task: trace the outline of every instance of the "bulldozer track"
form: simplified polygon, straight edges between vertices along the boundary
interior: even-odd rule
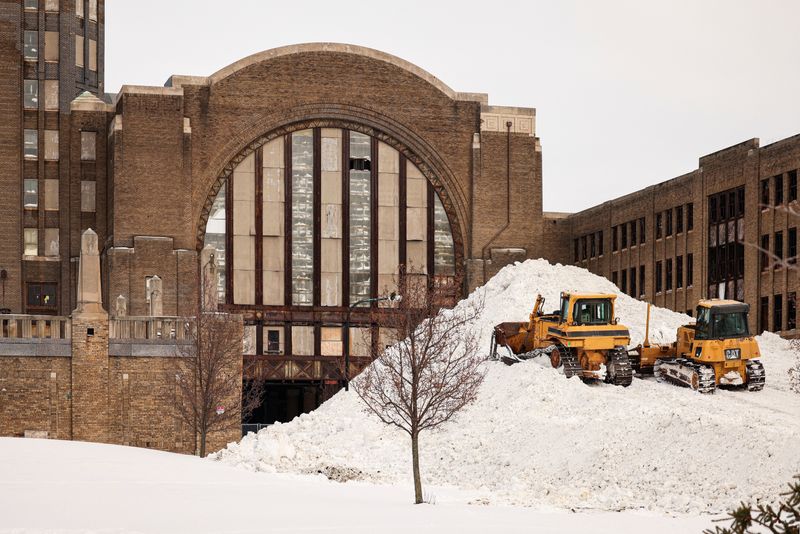
[[[622,347],[618,347],[608,353],[606,368],[606,382],[616,385],[627,387],[632,383],[633,375],[633,369],[626,349]]]
[[[747,387],[748,391],[760,391],[764,388],[765,382],[765,373],[763,365],[759,360],[747,360],[746,367]]]
[[[685,358],[677,358],[673,359],[657,359],[654,366],[654,374],[657,379],[661,381],[665,379],[678,384],[686,386],[701,393],[713,393],[716,389],[716,379],[714,371],[711,367],[706,365],[697,363]]]
[[[558,342],[555,346],[555,350],[557,350],[560,356],[560,362],[564,369],[564,373],[567,378],[574,376],[583,377],[583,369],[579,362],[575,349],[568,348]]]

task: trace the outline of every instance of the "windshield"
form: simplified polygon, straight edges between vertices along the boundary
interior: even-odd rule
[[[611,303],[609,299],[592,299],[590,300],[577,300],[574,306],[573,320],[576,324],[583,325],[603,325],[610,324],[611,308]]]
[[[743,337],[748,335],[747,315],[742,312],[735,312],[733,313],[716,313],[712,315],[712,331],[715,338]]]
[[[561,301],[560,318],[560,322],[565,322],[568,315],[569,297],[562,297]]]

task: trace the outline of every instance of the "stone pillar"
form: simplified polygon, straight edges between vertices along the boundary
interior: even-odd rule
[[[109,416],[109,358],[108,354],[109,322],[108,313],[102,308],[98,238],[94,231],[88,229],[82,234],[78,279],[77,308],[72,312],[71,369],[72,434],[72,439],[85,441],[106,442],[110,441]]]
[[[203,311],[217,311],[218,305],[218,273],[216,261],[217,249],[211,245],[207,245],[202,249],[200,258],[201,272],[201,283],[200,287],[202,294]]]

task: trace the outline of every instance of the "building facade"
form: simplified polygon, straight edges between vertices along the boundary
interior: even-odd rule
[[[534,109],[490,105],[486,94],[456,92],[429,73],[397,57],[362,47],[327,42],[290,46],[253,54],[209,76],[172,76],[163,87],[124,86],[115,96],[103,92],[103,0],[19,0],[0,2],[0,160],[0,275],[3,313],[15,321],[66,319],[77,306],[81,234],[90,228],[98,235],[103,302],[111,320],[164,324],[197,314],[200,251],[207,244],[217,248],[219,310],[243,316],[246,342],[242,354],[251,378],[267,381],[265,402],[252,423],[283,421],[317,406],[368,363],[370,348],[386,344],[392,335],[380,328],[385,303],[361,302],[396,292],[401,275],[447,289],[453,299],[464,295],[511,262],[538,257],[580,265],[614,280],[622,290],[679,311],[691,310],[698,298],[722,293],[752,303],[754,325],[792,334],[795,326],[796,232],[791,213],[795,200],[800,141],[796,136],[763,148],[754,140],[701,158],[697,171],[576,214],[543,213],[541,154]],[[1,382],[42,387],[46,366],[28,366],[19,342],[0,344]],[[133,389],[147,399],[147,375],[120,370]],[[152,354],[149,365],[135,359],[138,370],[164,363]],[[344,370],[344,340],[349,339],[350,369]],[[761,243],[777,256],[759,253]]]

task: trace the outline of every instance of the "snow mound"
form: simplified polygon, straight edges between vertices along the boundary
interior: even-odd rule
[[[476,402],[462,411],[452,422],[421,437],[421,464],[425,483],[474,491],[479,501],[531,506],[602,510],[643,509],[674,513],[721,513],[744,501],[773,501],[800,468],[797,444],[800,439],[800,396],[791,393],[789,372],[798,355],[789,342],[769,333],[758,337],[768,380],[763,392],[722,391],[706,396],[672,385],[637,379],[627,388],[568,380],[542,357],[510,367],[487,361],[487,375]],[[370,416],[355,393],[342,391],[316,410],[285,424],[275,424],[214,455],[217,460],[251,470],[271,472],[328,472],[337,480],[359,479],[392,484],[410,481],[410,454],[407,436]],[[487,354],[493,324],[527,318],[538,292],[547,298],[546,312],[556,308],[560,291],[617,292],[616,314],[631,331],[632,345],[640,343],[644,335],[646,304],[623,294],[607,280],[576,267],[550,264],[543,260],[532,260],[506,267],[466,300],[482,299],[485,307],[477,323]],[[677,327],[690,321],[687,315],[652,307],[650,339],[655,342],[673,342]]]

